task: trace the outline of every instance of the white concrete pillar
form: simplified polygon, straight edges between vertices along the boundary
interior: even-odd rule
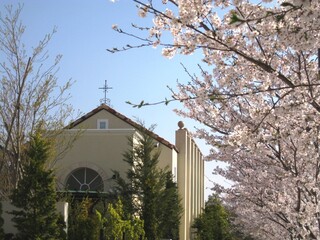
[[[179,192],[182,199],[182,205],[184,210],[182,215],[180,229],[180,240],[192,240],[193,235],[191,227],[194,219],[196,217],[199,215],[204,204],[203,199],[204,201],[204,179],[203,160],[201,152],[196,144],[189,134],[183,123],[179,122],[178,124],[179,128],[176,132],[176,146],[178,150],[178,158],[177,162],[178,170],[178,182],[177,180]]]

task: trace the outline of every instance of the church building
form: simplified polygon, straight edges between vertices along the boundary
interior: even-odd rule
[[[129,147],[128,142],[128,137],[135,137],[139,132],[142,126],[118,112],[106,104],[102,104],[72,123],[63,132],[64,137],[70,137],[78,134],[71,146],[55,164],[55,171],[59,190],[69,189],[77,192],[85,191],[108,192],[112,186],[113,170],[118,170],[123,177],[128,168],[128,164],[123,159],[123,153],[127,151]],[[180,239],[185,240],[192,239],[192,230],[191,226],[194,218],[198,216],[204,207],[204,162],[202,153],[184,126],[183,122],[179,121],[175,134],[175,144],[171,143],[151,131],[147,132],[155,139],[155,147],[160,148],[161,152],[159,159],[159,168],[167,167],[171,170],[182,200],[183,212],[180,229]]]

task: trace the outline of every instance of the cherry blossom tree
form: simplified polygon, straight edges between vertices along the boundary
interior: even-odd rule
[[[182,110],[177,110],[177,114],[194,119],[203,124],[204,128],[194,133],[212,146],[208,159],[227,163],[228,168],[217,168],[215,172],[232,181],[233,185],[229,189],[219,185],[215,189],[223,192],[225,199],[235,210],[239,221],[247,231],[261,239],[320,239],[320,216],[319,207],[320,193],[319,184],[320,162],[320,97],[318,59],[317,53],[320,43],[320,2],[316,0],[261,0],[261,2],[246,0],[172,0],[152,1],[132,0],[138,5],[140,17],[153,17],[153,25],[149,27],[138,27],[144,35],[134,37],[141,40],[141,44],[109,49],[113,52],[146,46],[161,47],[163,56],[170,58],[177,54],[190,55],[197,51],[203,52],[199,76],[190,75],[191,81],[187,84],[180,83],[171,100],[165,100],[164,103],[177,100],[183,101],[184,106]],[[112,27],[120,33],[133,36],[116,25]],[[150,103],[141,102],[138,106],[142,106]]]

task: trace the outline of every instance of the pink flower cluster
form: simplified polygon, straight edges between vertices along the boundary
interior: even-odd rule
[[[162,50],[163,55],[170,58],[177,54],[190,55],[196,51],[202,51],[205,67],[200,77],[194,79],[188,84],[179,84],[175,98],[184,100],[184,108],[176,111],[181,115],[197,120],[205,126],[195,134],[208,142],[212,147],[209,159],[227,163],[227,168],[218,168],[216,172],[232,182],[233,186],[229,188],[222,186],[215,188],[221,190],[225,199],[238,215],[237,221],[242,224],[247,231],[260,239],[320,239],[320,213],[319,209],[320,191],[319,175],[320,171],[320,80],[317,68],[317,50],[320,46],[320,0],[288,0],[278,1],[264,0],[258,5],[256,1],[240,0],[170,0],[162,2],[167,9],[162,11],[148,11],[154,14],[153,25],[149,30],[149,39],[154,39],[154,45],[164,44],[162,37],[164,32],[170,32],[173,41]],[[148,5],[149,9],[153,10],[154,6]]]

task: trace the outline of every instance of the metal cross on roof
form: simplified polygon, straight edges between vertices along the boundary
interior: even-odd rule
[[[107,93],[109,89],[112,89],[112,87],[108,87],[107,82],[107,80],[105,80],[105,84],[104,86],[99,88],[100,90],[101,88],[104,92],[104,98],[100,100],[101,103],[108,104],[109,106],[110,102],[110,99],[107,98]]]

